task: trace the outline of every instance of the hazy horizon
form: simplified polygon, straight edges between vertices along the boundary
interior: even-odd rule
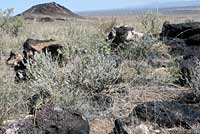
[[[117,0],[103,0],[99,1],[95,0],[91,1],[92,0],[84,0],[86,1],[80,0],[53,0],[55,1],[47,0],[13,0],[9,1],[2,1],[0,5],[0,9],[13,8],[15,13],[13,14],[17,14],[20,13],[33,6],[34,5],[38,4],[51,2],[55,2],[64,6],[75,12],[93,11],[98,10],[107,10],[125,8],[136,8],[152,6],[156,7],[157,6],[158,7],[166,3],[174,3],[179,2],[181,5],[181,2],[185,2],[196,1],[198,0],[164,0],[166,1],[160,0]]]

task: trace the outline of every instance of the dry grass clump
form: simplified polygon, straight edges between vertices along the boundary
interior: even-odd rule
[[[195,96],[195,97],[199,98],[200,96],[200,81],[199,83],[200,79],[200,65],[197,65],[194,69],[190,70],[190,72],[191,82],[188,81],[189,84],[193,91],[193,93]]]
[[[121,57],[127,59],[131,60],[135,60],[139,61],[147,59],[151,54],[152,53],[151,51],[150,51],[152,47],[158,40],[155,38],[147,34],[146,34],[143,39],[138,40],[136,41],[130,42],[126,44],[123,45],[123,48],[120,53]],[[153,53],[157,53],[155,52],[153,52]]]
[[[109,55],[105,55],[100,53],[97,53],[93,55],[87,55],[83,57],[77,57],[76,61],[77,59],[78,61],[70,68],[72,69],[68,74],[70,73],[69,78],[71,82],[75,84],[75,83],[84,90],[85,90],[90,93],[98,93],[103,91],[104,90],[109,89],[109,86],[111,86],[116,83],[121,76],[121,74],[120,69],[116,67],[116,61],[113,57]]]
[[[145,32],[146,31],[148,33],[155,34],[159,34],[161,29],[162,23],[162,19],[161,15],[157,12],[147,12],[143,14],[140,18],[142,26]]]
[[[109,21],[104,21],[106,22],[102,21],[99,21],[98,28],[99,26],[99,32],[103,34],[104,35],[110,32],[112,29],[117,23],[117,22],[116,18],[113,18]]]
[[[5,120],[9,118],[13,118],[17,117],[21,114],[27,113],[27,109],[26,102],[25,98],[30,96],[30,95],[25,83],[22,83],[18,84],[14,83],[14,79],[10,74],[11,72],[7,70],[9,68],[1,68],[0,88],[0,124]]]

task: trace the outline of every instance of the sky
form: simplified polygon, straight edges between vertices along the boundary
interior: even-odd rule
[[[34,5],[42,3],[53,2],[55,2],[64,6],[75,12],[86,11],[100,10],[113,9],[117,9],[129,7],[138,7],[158,2],[167,2],[186,1],[190,1],[188,0],[52,0],[54,1],[50,0],[0,0],[0,9],[13,8],[14,8],[14,10],[15,14],[20,13]]]

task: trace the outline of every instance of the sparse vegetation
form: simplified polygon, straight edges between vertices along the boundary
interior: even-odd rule
[[[171,96],[175,98],[178,94],[175,88],[167,87],[177,78],[178,72],[178,68],[174,61],[175,57],[171,57],[168,52],[168,47],[163,44],[157,37],[151,36],[160,32],[162,19],[161,15],[153,12],[144,14],[140,23],[138,20],[133,25],[142,26],[136,28],[140,31],[144,31],[146,35],[142,39],[123,44],[123,48],[116,54],[111,51],[110,44],[105,41],[105,34],[112,29],[113,26],[121,23],[119,19],[112,17],[110,21],[106,21],[82,22],[77,20],[63,21],[59,21],[48,23],[34,23],[27,21],[22,23],[21,19],[10,17],[12,10],[8,10],[0,15],[0,36],[1,41],[0,44],[1,51],[9,52],[11,49],[21,52],[20,47],[27,38],[46,39],[56,39],[64,42],[65,48],[64,54],[65,58],[65,64],[62,68],[55,62],[51,60],[51,55],[47,55],[39,54],[34,57],[36,61],[34,65],[29,65],[29,74],[32,79],[26,82],[14,83],[14,75],[12,70],[3,63],[8,56],[0,57],[2,61],[0,65],[1,72],[0,73],[0,123],[7,119],[17,117],[28,112],[27,105],[28,99],[41,91],[46,91],[51,95],[50,100],[55,104],[67,109],[79,110],[86,115],[92,113],[87,111],[95,110],[102,113],[98,116],[110,116],[109,114],[121,115],[130,111],[136,103],[141,102],[151,101],[155,99],[158,100],[171,99]],[[102,109],[95,109],[92,105],[92,99],[95,95],[110,96],[114,99],[113,109],[107,111],[108,115],[103,115]],[[196,70],[195,76],[192,82],[194,91],[198,98],[200,95],[200,89],[199,78],[200,70],[198,66]],[[165,64],[159,63],[154,65],[153,61],[158,59],[163,61],[166,59],[170,61]],[[36,109],[40,107],[41,102],[43,102],[42,98],[36,103]],[[127,110],[124,113],[123,108]],[[14,34],[18,36],[13,37]],[[133,22],[128,23],[133,24]]]
[[[8,94],[3,94],[2,99],[10,95],[11,93],[19,88],[22,90],[25,88],[26,92],[18,96],[21,98],[14,98],[12,102],[17,102],[23,106],[21,106],[22,112],[13,112],[16,116],[27,112],[27,108],[26,104],[28,99],[35,94],[39,94],[41,90],[48,92],[51,96],[51,100],[57,105],[59,105],[65,108],[76,109],[83,111],[89,111],[91,106],[89,104],[93,95],[99,93],[103,91],[109,91],[115,82],[116,83],[121,76],[121,72],[119,68],[116,67],[117,62],[111,55],[109,46],[104,40],[97,32],[95,28],[90,25],[91,29],[88,29],[81,24],[77,28],[75,24],[80,22],[70,22],[61,26],[57,25],[52,31],[50,29],[49,34],[45,34],[46,29],[48,26],[41,29],[39,28],[42,31],[35,31],[36,34],[39,33],[38,36],[42,36],[45,40],[45,35],[47,35],[47,39],[51,36],[51,32],[55,32],[54,36],[67,42],[65,48],[65,63],[64,67],[60,68],[59,65],[51,60],[51,55],[46,56],[44,55],[36,55],[36,64],[29,67],[29,72],[31,79],[30,81],[16,84],[14,81],[14,75],[6,71],[4,75],[9,75],[10,77],[5,79],[3,84],[1,84],[0,88],[1,88],[8,92]],[[28,28],[23,31],[27,31],[16,38],[24,38],[31,34],[26,30],[30,29]],[[38,109],[43,100],[37,102]],[[3,116],[2,114],[2,118],[13,118],[10,116]],[[6,50],[8,46],[2,45],[3,49]],[[66,29],[62,29],[62,31],[58,30],[66,25]],[[12,80],[13,84],[10,85],[7,82]],[[12,48],[19,47],[16,43]],[[11,106],[7,105],[8,101],[5,101],[6,104],[1,106]],[[58,32],[64,33],[61,36]],[[25,27],[29,27],[28,23]],[[8,87],[4,84],[6,84],[10,86]],[[8,108],[1,108],[4,109],[10,109]],[[16,106],[16,103],[12,104]],[[9,39],[11,37],[8,35]],[[6,90],[7,87],[9,90]]]

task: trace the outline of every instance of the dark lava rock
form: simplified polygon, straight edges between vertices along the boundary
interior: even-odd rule
[[[165,127],[170,128],[177,127],[181,126],[187,129],[190,129],[193,124],[197,124],[200,120],[200,107],[184,104],[178,102],[172,101],[154,101],[150,102],[147,102],[137,106],[133,109],[132,114],[143,120],[147,120],[157,124],[161,127]]]
[[[114,126],[113,130],[114,134],[124,134],[135,133],[136,128],[143,122],[139,119],[135,117],[131,114],[127,117],[123,118],[119,118],[114,121]],[[133,132],[130,132],[131,131]]]
[[[89,124],[87,120],[84,116],[77,112],[65,110],[54,106],[50,104],[45,106],[40,110],[39,111],[38,110],[32,118],[26,118],[18,120],[16,120],[8,125],[5,129],[5,133],[8,134],[89,134],[90,130]]]
[[[168,23],[170,22],[166,22],[163,24],[162,33],[160,35],[161,37],[168,38],[168,39],[171,38],[176,38],[185,39],[190,37],[196,34],[199,34],[200,32],[200,22],[190,22],[186,23],[172,24]]]
[[[178,100],[187,104],[199,104],[200,102],[200,97],[194,93],[192,92],[190,93],[186,93],[179,97]]]
[[[194,45],[199,46],[200,44],[200,32],[199,34],[195,34],[195,35],[188,37],[190,38],[185,39],[185,43],[189,46],[196,46]]]
[[[115,128],[114,126],[114,134],[128,134],[128,132],[124,129],[124,125],[126,125],[121,121],[123,120],[117,119],[114,121]]]

